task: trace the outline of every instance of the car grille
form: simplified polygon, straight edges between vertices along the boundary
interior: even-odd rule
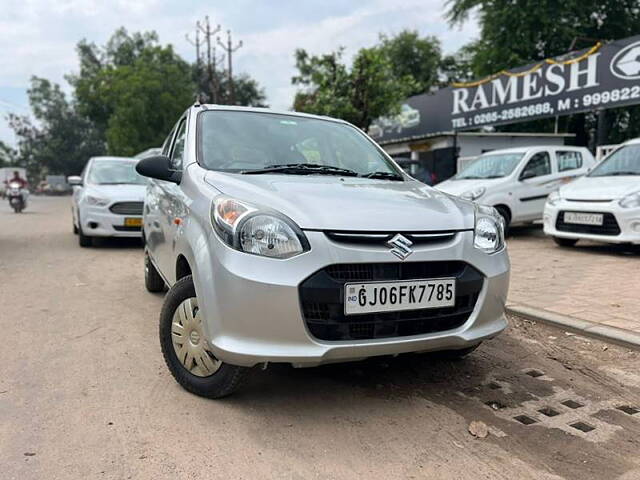
[[[615,236],[619,235],[621,231],[614,215],[610,213],[603,213],[603,225],[583,225],[564,222],[564,217],[565,211],[560,211],[556,220],[556,230],[565,232]],[[602,212],[580,212],[583,213],[594,213],[598,214]]]
[[[127,232],[139,232],[143,229],[139,226],[118,226],[114,225],[113,227],[116,231]]]
[[[465,262],[424,262],[361,264],[342,264],[329,266],[315,273],[301,284],[299,290],[304,320],[309,331],[315,338],[328,341],[373,339],[410,336],[450,330],[461,326],[466,322],[474,308],[483,284],[483,275]],[[354,315],[346,316],[344,312],[344,284],[350,282],[409,280],[456,277],[456,298],[454,306],[447,307]]]
[[[376,245],[384,245],[398,233],[400,233],[405,237],[412,242],[412,245],[418,245],[449,241],[455,238],[457,231],[412,232],[369,232],[347,231],[324,231],[325,235],[333,241],[340,243],[352,243]]]
[[[142,215],[143,211],[143,202],[118,202],[113,204],[110,208],[110,210],[112,213],[124,215]]]

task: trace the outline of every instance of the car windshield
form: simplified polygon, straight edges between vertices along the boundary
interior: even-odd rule
[[[275,173],[352,175],[369,176],[376,178],[402,180],[399,172],[368,138],[354,127],[332,121],[281,114],[233,111],[212,111],[202,112],[199,117],[199,163],[207,169],[228,172],[258,173],[262,170]]]
[[[89,171],[88,179],[90,183],[101,185],[118,184],[131,184],[144,185],[146,182],[146,178],[139,175],[135,169],[136,162],[125,160],[117,160],[98,160],[93,163]]]
[[[622,147],[616,150],[594,169],[589,175],[592,177],[611,176],[640,175],[640,144],[631,144]]]
[[[500,178],[511,174],[525,153],[506,153],[504,154],[487,154],[483,155],[471,163],[458,174],[454,179],[481,179]]]

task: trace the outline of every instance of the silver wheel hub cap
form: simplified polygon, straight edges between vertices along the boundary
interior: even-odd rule
[[[182,302],[174,312],[171,331],[173,348],[178,359],[185,369],[194,375],[201,377],[207,377],[215,374],[222,364],[213,354],[208,347],[203,331],[202,319],[196,297],[191,297]]]

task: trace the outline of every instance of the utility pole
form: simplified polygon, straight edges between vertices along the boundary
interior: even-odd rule
[[[207,72],[213,104],[218,102],[218,90],[216,72],[216,66],[217,62],[215,56],[215,45],[212,50],[211,38],[219,32],[221,28],[218,24],[215,29],[212,30],[210,25],[209,16],[205,16],[204,27],[199,20],[196,24],[197,30],[203,33],[205,38],[206,46],[207,68]]]
[[[220,39],[220,37],[217,38],[217,42],[220,47],[226,52],[228,63],[228,68],[229,100],[229,104],[234,105],[235,103],[235,91],[233,81],[232,61],[232,57],[233,53],[243,46],[243,42],[239,41],[235,48],[232,44],[232,40],[231,31],[227,29],[227,44],[225,45]]]

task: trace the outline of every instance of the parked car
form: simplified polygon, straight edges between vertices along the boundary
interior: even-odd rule
[[[595,163],[593,156],[586,148],[565,146],[557,147],[539,147],[517,148],[491,151],[482,155],[468,165],[454,177],[437,185],[439,190],[479,203],[495,207],[504,220],[505,228],[515,224],[528,223],[542,219],[544,207],[547,196],[561,185],[587,173]]]
[[[136,170],[151,179],[146,193],[144,219],[146,288],[155,293],[169,286],[160,317],[161,347],[170,372],[184,388],[201,396],[220,397],[234,392],[250,367],[278,361],[302,367],[374,356],[440,350],[457,357],[468,354],[484,340],[495,336],[506,327],[503,309],[508,288],[509,262],[503,241],[502,222],[495,210],[446,195],[408,177],[379,146],[359,129],[343,121],[290,112],[278,113],[266,109],[196,105],[186,111],[164,143],[161,156],[140,160]]]
[[[45,181],[45,185],[43,186],[42,193],[50,195],[65,195],[70,194],[72,190],[66,179],[64,175],[47,175]]]
[[[135,167],[137,160],[132,158],[118,157],[93,157],[87,163],[81,176],[70,176],[68,180],[70,185],[74,186],[72,201],[73,231],[78,235],[79,245],[83,247],[91,246],[94,237],[141,237],[143,202],[147,180],[136,172]]]
[[[610,243],[627,243],[640,244],[640,137],[623,144],[611,153],[587,175],[563,187],[548,197],[544,212],[544,232],[552,237],[560,246],[573,246],[580,238]]]

